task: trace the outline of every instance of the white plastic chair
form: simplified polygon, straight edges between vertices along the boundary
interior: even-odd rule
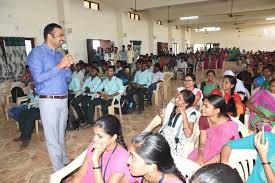
[[[164,72],[163,75],[164,80],[163,83],[163,92],[165,100],[167,97],[168,99],[169,91],[167,91],[171,88],[171,84],[170,80],[173,78],[174,74],[175,73],[169,72]]]
[[[35,130],[37,135],[39,132],[39,124],[43,123],[40,121],[42,120],[35,120]],[[29,108],[37,103],[29,103],[28,105],[28,109],[31,109]]]
[[[242,136],[242,138],[250,135],[250,131],[238,118],[230,116],[231,120],[237,123],[238,125],[238,130]]]
[[[86,150],[83,152],[78,156],[69,164],[65,167],[58,171],[50,175],[50,183],[60,183],[62,179],[77,169],[82,166],[83,163],[87,153],[87,150]]]
[[[233,149],[229,158],[228,164],[234,169],[236,169],[238,172],[243,181],[246,182],[249,176],[251,175],[257,155],[257,151],[252,149]]]
[[[114,115],[115,113],[115,109],[116,107],[119,111],[120,118],[120,122],[122,122],[122,114],[120,100],[116,97],[119,97],[117,96],[113,98],[112,101],[111,105],[108,108],[108,114]],[[101,105],[97,105],[95,108],[95,119],[96,119],[100,116],[102,116]],[[99,116],[97,115],[99,112]],[[117,102],[115,105],[116,100]],[[120,96],[122,95],[118,95]]]
[[[152,97],[153,101],[153,104],[157,106],[159,106],[159,102],[161,94],[161,89],[163,88],[163,84],[162,83],[158,83],[156,88],[157,89],[153,91],[153,99]]]
[[[159,125],[161,124],[161,117],[158,115],[156,115],[146,128],[142,131],[145,132],[150,132]]]

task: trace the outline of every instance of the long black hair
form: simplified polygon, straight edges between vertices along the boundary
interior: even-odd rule
[[[217,94],[212,94],[214,95],[211,95],[205,98],[204,100],[206,99],[208,100],[210,104],[214,106],[215,107],[213,108],[220,109],[220,114],[218,115],[223,116],[221,115],[225,116],[229,116],[227,114],[228,110],[227,112],[227,107],[226,107],[227,105],[225,100],[223,96],[222,98],[222,96]]]
[[[233,117],[234,115],[235,117],[237,116],[237,112],[236,105],[234,99],[234,95],[237,82],[237,81],[236,77],[230,75],[226,75],[225,74],[224,79],[227,78],[228,78],[229,82],[233,85],[235,86],[231,88],[230,93],[231,97],[229,101],[228,101],[226,106],[227,112],[231,113]]]
[[[233,169],[229,166],[225,164],[221,163],[214,163],[205,166],[201,168],[193,174],[190,180],[190,183],[243,183],[243,182],[240,176],[237,171]]]
[[[142,133],[137,135],[132,138],[132,144],[134,144],[136,151],[137,154],[144,159],[145,163],[149,165],[152,164],[156,164],[159,171],[165,174],[166,173],[171,173],[177,176],[181,181],[185,183],[185,179],[177,168],[171,155],[170,148],[169,144],[168,143],[164,137],[158,133],[150,132],[148,133]]]
[[[122,130],[120,122],[117,117],[116,117],[112,115],[106,115],[97,119],[97,121],[95,123],[95,127],[98,127],[103,129],[105,133],[106,133],[111,136],[115,135],[116,133],[117,137],[116,141],[126,149],[127,149],[127,147],[124,141],[123,134],[122,135]]]

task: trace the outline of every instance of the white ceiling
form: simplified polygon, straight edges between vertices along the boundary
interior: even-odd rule
[[[265,18],[268,17],[275,16],[275,0],[233,0],[232,15],[234,16],[228,16],[231,14],[231,10],[232,0],[136,0],[136,9],[140,11],[140,15],[145,11],[150,13],[154,20],[161,20],[166,23],[168,19],[168,5],[169,7],[169,23],[173,25],[186,25],[194,27],[200,26],[221,24],[220,23],[234,24],[236,18],[237,24],[247,24],[251,25],[254,24],[258,24],[275,23],[275,21],[265,21]],[[135,0],[103,0],[106,2],[111,4],[115,7],[122,11],[126,12],[135,7]],[[180,21],[178,17],[187,16],[193,16],[196,15],[200,17],[199,19],[186,21]]]

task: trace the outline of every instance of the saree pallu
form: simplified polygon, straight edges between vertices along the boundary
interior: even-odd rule
[[[221,150],[224,144],[231,140],[239,139],[238,127],[237,123],[233,122],[230,118],[228,121],[215,127],[210,128],[206,129],[207,137],[204,149],[204,162],[205,162],[209,160],[214,156],[220,153]],[[196,160],[198,156],[198,149],[196,149],[190,153],[188,157],[188,159],[192,160]]]
[[[255,94],[252,98],[252,102],[255,107],[264,114],[268,117],[274,117],[275,115],[275,98],[268,90],[262,89],[255,93]],[[249,120],[252,127],[258,122],[262,120],[260,116],[257,114],[251,111],[250,117]],[[273,127],[275,126],[275,122],[274,120],[271,124],[270,122],[270,126]]]

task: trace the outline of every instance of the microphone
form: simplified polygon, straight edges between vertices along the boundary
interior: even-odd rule
[[[65,53],[66,54],[68,54],[69,53],[68,48],[66,43],[63,43],[61,46]]]

